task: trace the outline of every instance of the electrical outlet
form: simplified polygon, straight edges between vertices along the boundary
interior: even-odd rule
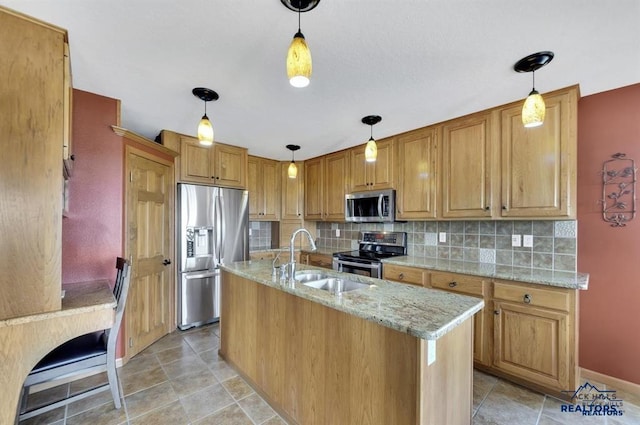
[[[335,235],[336,237],[340,237],[340,229],[338,228],[336,229],[335,230]]]
[[[518,235],[512,235],[512,247],[520,247],[521,245],[521,235],[517,234]]]
[[[523,247],[532,247],[533,245],[533,235],[523,235]]]
[[[447,233],[445,232],[439,232],[439,242],[444,243],[446,242],[447,238]]]
[[[248,230],[249,236],[253,235],[252,234],[252,230],[250,227]]]

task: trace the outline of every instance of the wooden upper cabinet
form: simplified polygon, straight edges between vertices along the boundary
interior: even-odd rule
[[[535,128],[524,128],[521,119],[521,103],[514,104],[501,110],[502,136],[501,140],[502,200],[500,207],[502,217],[516,217],[549,218],[555,217],[574,218],[576,213],[576,185],[577,111],[578,90],[575,86],[568,89],[561,90],[543,95],[546,105],[546,115],[543,125]]]
[[[246,188],[247,180],[247,149],[219,143],[215,143],[210,147],[201,146],[197,138],[186,136],[180,136],[181,167],[181,181],[234,188]]]
[[[372,190],[390,189],[394,188],[394,174],[395,170],[394,157],[394,152],[395,138],[388,138],[377,141],[377,158],[375,162],[366,162],[364,153],[365,145],[358,146],[350,150],[351,161],[350,178],[350,188],[349,192],[354,192]]]
[[[437,127],[428,127],[398,136],[397,145],[397,163],[396,168],[398,176],[398,182],[396,196],[396,218],[401,219],[427,219],[436,217],[437,163],[436,159]]]
[[[0,6],[0,100],[0,125],[3,137],[3,163],[0,169],[0,233],[2,240],[0,251],[0,320],[59,310],[61,306],[61,283],[63,187],[63,146],[67,108],[65,97],[69,94],[65,80],[64,46],[67,40],[66,31],[38,20],[4,8]]]
[[[248,175],[249,207],[249,218],[252,220],[275,221],[280,218],[279,210],[280,206],[279,200],[280,186],[280,165],[278,161],[261,158],[253,156],[249,156],[247,165]]]
[[[305,161],[304,166],[304,220],[318,221],[323,219],[323,208],[322,203],[324,198],[323,194],[324,166],[324,157],[319,157]]]
[[[492,215],[491,201],[492,193],[492,172],[494,164],[492,160],[493,143],[492,130],[495,126],[491,110],[447,122],[443,126],[441,167],[442,167],[441,218],[486,218]]]
[[[63,106],[64,119],[63,136],[63,160],[66,161],[72,159],[72,106],[73,92],[71,66],[70,53],[68,42],[64,42],[64,64],[63,87],[64,87],[63,98],[64,103]],[[71,165],[68,161],[64,166],[69,173]]]
[[[297,220],[302,219],[303,214],[304,186],[304,181],[305,173],[304,162],[300,161],[295,163],[298,169],[297,177],[294,179],[288,177],[288,170],[289,162],[284,162],[280,163],[281,173],[281,220]]]
[[[336,153],[324,156],[324,172],[325,178],[323,219],[334,221],[345,221],[345,196],[348,189],[349,151],[341,151]]]

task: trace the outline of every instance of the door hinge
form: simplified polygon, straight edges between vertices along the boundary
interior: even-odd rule
[[[133,347],[133,341],[131,336],[129,339],[129,347]]]
[[[133,182],[133,174],[130,170],[130,182]]]

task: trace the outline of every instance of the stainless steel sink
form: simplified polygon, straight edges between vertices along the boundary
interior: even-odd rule
[[[300,270],[295,273],[295,280],[304,283],[314,281],[318,281],[324,279],[326,279],[330,276],[318,270]]]
[[[326,278],[322,279],[313,281],[307,281],[304,285],[337,294],[341,293],[369,287],[371,285],[364,283],[345,279],[335,278]]]

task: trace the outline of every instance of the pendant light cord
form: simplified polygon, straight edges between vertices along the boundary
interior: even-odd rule
[[[533,84],[532,89],[535,90],[535,70],[532,71],[532,76]]]
[[[298,12],[299,22],[298,31],[300,34],[301,30],[301,26],[300,22],[301,23],[300,19],[301,14],[300,3],[298,5]]]

